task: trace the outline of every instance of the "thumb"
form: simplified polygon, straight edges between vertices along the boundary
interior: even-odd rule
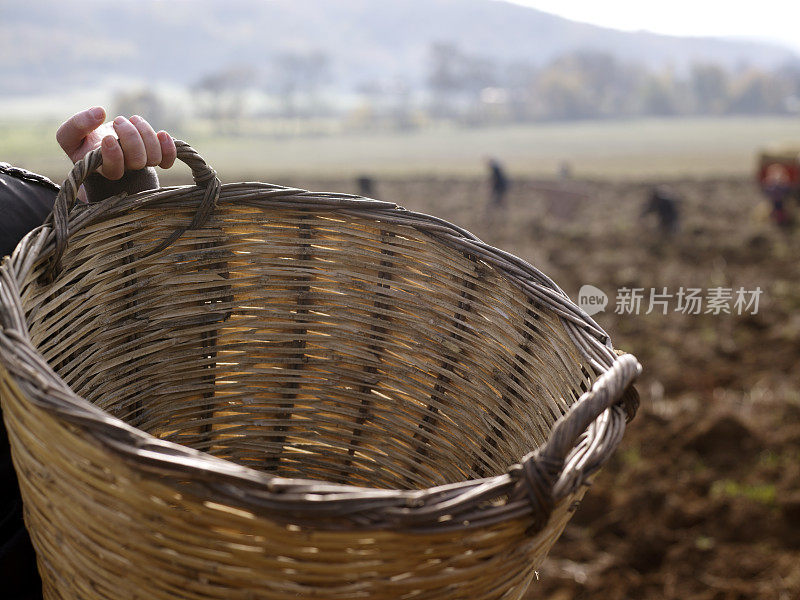
[[[73,154],[78,150],[87,136],[104,122],[106,115],[105,110],[101,107],[93,107],[75,114],[62,124],[56,132],[56,140],[67,155],[73,158]]]

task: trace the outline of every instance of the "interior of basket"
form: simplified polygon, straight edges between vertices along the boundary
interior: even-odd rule
[[[53,287],[40,287],[32,276],[22,294],[33,342],[72,389],[92,403],[152,435],[276,475],[387,488],[424,487],[501,473],[547,438],[553,423],[586,388],[590,379],[560,321],[553,313],[526,297],[508,276],[483,262],[409,226],[389,225],[362,216],[222,206],[206,229],[188,232],[166,251],[146,258],[145,253],[191,216],[181,211],[143,210],[91,226],[71,239],[63,271]]]

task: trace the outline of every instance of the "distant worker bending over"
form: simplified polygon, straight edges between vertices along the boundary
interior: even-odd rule
[[[676,232],[678,228],[679,218],[678,199],[662,186],[656,186],[652,190],[648,199],[644,205],[641,217],[645,217],[650,214],[655,214],[658,219],[659,230],[664,234],[672,234]]]

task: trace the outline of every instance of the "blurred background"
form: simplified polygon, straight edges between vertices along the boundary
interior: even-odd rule
[[[761,3],[731,21],[732,8],[717,2],[673,3],[661,9],[623,1],[601,11],[586,2],[587,17],[598,12],[625,25],[631,20],[713,32],[725,27],[740,30],[739,37],[687,37],[607,28],[574,21],[524,5],[490,0],[307,0],[47,1],[1,1],[0,6],[0,130],[5,158],[60,177],[66,163],[53,161],[52,125],[90,104],[105,105],[110,115],[141,113],[155,124],[200,147],[225,175],[352,174],[365,170],[382,174],[478,172],[483,154],[496,153],[516,174],[554,175],[562,162],[570,162],[576,175],[591,176],[739,173],[752,169],[753,151],[761,143],[796,140],[800,132],[800,43],[766,35],[758,27],[795,30],[799,10],[776,2]],[[579,1],[560,9],[576,11]]]
[[[368,195],[444,218],[535,264],[577,301],[581,287],[591,284],[608,296],[608,305],[594,317],[618,347],[635,354],[643,364],[641,409],[612,462],[604,469],[539,574],[529,596],[561,600],[655,598],[711,600],[800,598],[800,311],[798,204],[800,179],[800,8],[787,3],[672,2],[668,3],[465,0],[33,0],[0,2],[0,159],[63,181],[70,165],[53,138],[58,124],[79,110],[99,104],[112,116],[138,114],[194,146],[227,182],[247,180]],[[181,166],[160,174],[164,184],[189,183],[188,169]],[[494,192],[489,157],[500,167],[508,189]],[[681,303],[687,290],[697,290],[703,304],[694,312]],[[641,306],[624,304],[624,290],[641,289]],[[758,303],[737,306],[737,289]]]

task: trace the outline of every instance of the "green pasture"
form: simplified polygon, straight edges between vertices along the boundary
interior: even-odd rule
[[[399,177],[418,175],[477,175],[484,172],[483,158],[491,154],[500,158],[515,176],[553,176],[563,161],[570,164],[574,177],[640,179],[742,175],[752,172],[758,148],[775,143],[800,143],[800,117],[762,117],[758,118],[691,118],[533,124],[480,128],[459,128],[442,125],[407,132],[385,131],[287,135],[250,134],[233,136],[216,134],[210,123],[196,123],[180,132],[219,172],[224,181],[277,179],[288,175],[349,178],[360,173]],[[43,173],[61,180],[69,164],[53,140],[57,122],[0,121],[0,159]],[[265,131],[254,123],[252,127],[239,127],[240,131]]]

